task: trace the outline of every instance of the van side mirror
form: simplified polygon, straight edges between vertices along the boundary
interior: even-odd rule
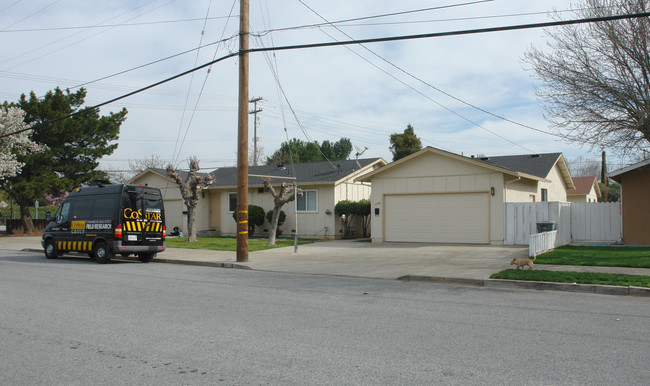
[[[49,209],[47,210],[46,211],[46,221],[49,221],[47,222],[51,221],[51,213]]]

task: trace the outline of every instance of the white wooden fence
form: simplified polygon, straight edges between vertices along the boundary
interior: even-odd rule
[[[622,239],[621,224],[622,220],[620,203],[574,203],[552,202],[538,202],[534,203],[505,203],[505,232],[504,245],[523,245],[536,243],[531,251],[535,251],[539,248],[543,249],[549,247],[550,237],[537,236],[531,239],[531,235],[537,234],[537,222],[554,222],[557,233],[552,241],[553,248],[561,245],[565,245],[573,241],[578,242],[616,242]],[[538,245],[544,240],[544,246]]]
[[[559,241],[559,231],[556,230],[534,234],[529,236],[529,256],[536,256],[560,246]]]
[[[614,242],[622,239],[622,211],[620,202],[614,203],[571,203],[571,230],[572,240],[578,242]]]
[[[555,202],[528,202],[524,203],[505,203],[505,235],[504,244],[509,245],[525,245],[529,244],[529,236],[537,233],[537,222],[551,222],[555,223],[555,229],[559,231],[559,242],[568,244],[571,240],[571,203]]]

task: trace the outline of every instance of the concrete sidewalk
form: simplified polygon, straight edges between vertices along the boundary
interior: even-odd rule
[[[514,267],[509,264],[513,257],[527,258],[527,248],[518,246],[454,245],[393,243],[373,244],[369,242],[350,240],[338,240],[301,245],[295,254],[292,246],[249,253],[249,262],[237,263],[235,252],[170,248],[158,254],[154,262],[250,269],[264,271],[317,275],[338,276],[396,280],[414,280],[457,283],[487,286],[537,288],[617,294],[650,295],[650,289],[569,284],[494,280],[490,278],[491,274]],[[536,269],[563,271],[623,273],[637,275],[650,275],[650,269],[545,265],[537,265]],[[0,249],[42,251],[39,237],[0,237]]]

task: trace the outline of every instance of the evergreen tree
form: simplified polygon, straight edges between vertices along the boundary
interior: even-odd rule
[[[333,143],[326,139],[321,145],[317,141],[311,142],[305,142],[299,139],[294,138],[287,142],[283,142],[278,150],[275,151],[272,156],[266,158],[266,164],[270,165],[293,162],[295,163],[318,162],[328,160],[332,161],[341,160],[347,160],[352,150],[352,144],[349,138],[342,138],[338,141]]]
[[[43,199],[46,193],[57,195],[83,183],[98,179],[106,179],[105,174],[97,170],[99,158],[113,153],[117,146],[115,142],[119,136],[119,130],[126,117],[126,109],[104,116],[99,116],[99,110],[82,108],[87,91],[83,88],[73,93],[57,88],[53,91],[49,91],[43,98],[38,98],[33,91],[28,98],[23,94],[17,103],[4,102],[5,106],[19,107],[26,112],[25,122],[33,126],[32,141],[48,147],[43,153],[29,153],[17,156],[18,161],[24,164],[20,174],[0,182],[1,188],[11,196],[20,206],[22,220],[27,233],[33,232],[33,226],[28,208],[37,200]],[[73,117],[61,118],[74,113]],[[56,119],[61,119],[53,123],[47,123]]]
[[[415,135],[413,127],[409,124],[402,134],[396,133],[390,135],[390,142],[391,144],[390,149],[393,156],[393,162],[414,153],[422,149],[421,140]]]

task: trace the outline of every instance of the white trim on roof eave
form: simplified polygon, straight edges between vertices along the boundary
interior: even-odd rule
[[[419,157],[421,155],[430,152],[444,156],[464,162],[508,175],[544,182],[551,182],[550,180],[543,178],[520,172],[485,163],[479,160],[472,159],[467,157],[428,146],[419,151],[373,171],[355,180],[357,181],[364,182],[371,181],[372,177],[413,158]]]
[[[360,169],[356,170],[344,177],[338,180],[334,181],[334,184],[337,185],[347,180],[352,179],[352,182],[363,182],[362,177],[366,175],[366,170],[374,166],[379,163],[383,163],[383,165],[376,170],[380,169],[388,163],[381,157],[373,162],[365,166]],[[372,171],[368,173],[372,173]]]
[[[609,177],[614,177],[628,172],[644,166],[650,165],[650,159],[646,159],[646,160],[641,161],[623,168],[617,170],[609,173],[606,175]]]
[[[173,179],[167,175],[150,168],[148,168],[143,171],[135,176],[126,181],[129,184],[133,183],[133,181],[146,175],[147,174],[152,173],[156,175],[160,176],[171,181],[173,181]]]
[[[335,181],[328,181],[322,182],[298,182],[298,187],[307,185],[311,186],[312,185],[331,185],[335,186]],[[237,189],[237,185],[230,185],[228,186],[210,186],[204,189],[215,190],[226,190]],[[247,188],[252,189],[262,188],[265,186],[262,184],[254,184],[256,185],[249,184]]]
[[[561,166],[559,166],[560,171],[561,175],[565,181],[566,187],[566,189],[576,189],[575,185],[571,176],[570,170],[563,155],[564,154],[560,154],[554,165],[558,164],[560,160],[562,161]]]

